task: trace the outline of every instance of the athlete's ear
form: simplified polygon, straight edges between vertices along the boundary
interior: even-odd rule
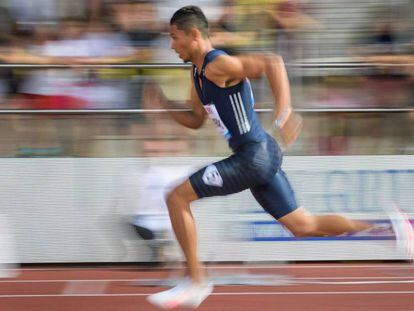
[[[202,34],[201,34],[200,30],[194,27],[192,29],[191,27],[190,33],[193,38],[197,40],[202,38]]]

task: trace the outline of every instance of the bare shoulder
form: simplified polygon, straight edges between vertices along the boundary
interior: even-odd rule
[[[206,70],[206,74],[215,75],[221,75],[226,73],[230,71],[231,72],[235,66],[240,66],[241,64],[238,58],[234,56],[226,55],[218,55],[212,62],[207,65]]]
[[[264,54],[244,54],[242,55],[233,56],[225,55],[220,55],[212,62],[206,67],[206,76],[214,80],[219,79],[217,80],[223,79],[227,81],[230,80],[236,80],[246,78],[246,77],[251,78],[258,77],[264,72],[265,66],[268,61],[268,57]]]
[[[238,57],[226,55],[221,55],[217,57],[212,62],[207,65],[205,72],[206,77],[210,80],[214,82],[219,85],[225,84],[229,81],[240,77],[243,69],[243,66]]]

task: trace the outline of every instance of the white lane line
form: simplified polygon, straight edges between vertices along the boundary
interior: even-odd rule
[[[414,291],[342,291],[328,292],[324,291],[312,292],[282,292],[228,292],[212,293],[211,296],[227,296],[260,295],[362,295],[366,294],[375,295],[392,294],[390,295],[401,294],[414,294]],[[40,298],[63,297],[61,298],[70,297],[125,297],[144,296],[148,296],[154,293],[130,293],[128,294],[56,294],[22,295],[0,295],[0,298]]]
[[[374,268],[397,269],[411,269],[414,271],[414,264],[392,264],[386,265],[382,264],[374,265],[376,264],[355,265],[351,263],[347,265],[298,265],[293,264],[289,265],[280,265],[262,266],[258,265],[254,266],[248,265],[217,266],[212,266],[206,265],[207,269],[276,269],[325,269],[340,268],[338,269],[346,268],[350,269],[359,268],[367,268],[371,269]],[[75,268],[77,267],[61,268],[22,268],[17,270],[24,271],[79,271],[110,270],[110,271],[125,270],[133,271],[135,268],[137,272],[138,271],[143,271],[142,268],[130,267],[83,267]],[[146,268],[145,272],[157,271],[166,270],[171,270],[171,268]]]
[[[390,281],[392,280],[374,281],[299,281],[295,282],[294,278],[292,283],[301,284],[322,285],[360,285],[365,284],[363,285],[374,284],[414,284],[414,280],[398,280]]]
[[[51,283],[72,282],[122,282],[135,281],[138,279],[134,278],[136,279],[56,279],[36,280],[0,280],[0,284],[3,283]]]
[[[10,279],[0,280],[0,284],[3,283],[49,283],[72,282],[125,282],[136,281],[140,279],[134,278],[125,278],[123,279],[50,279],[28,280],[18,280]],[[377,282],[381,282],[384,280],[390,280],[397,279],[395,280],[405,279],[409,279],[408,283],[409,282],[414,282],[414,276],[384,276],[362,277],[297,277],[291,276],[292,280],[296,280],[300,281],[303,280],[308,281],[329,280],[380,280]],[[231,277],[231,275],[223,275],[223,277]],[[263,275],[258,275],[259,278]],[[254,274],[251,275],[254,276]]]
[[[398,269],[414,269],[414,264],[394,264],[396,265],[388,264],[390,265],[380,264],[376,265],[374,264],[356,265],[352,264],[344,265],[328,265],[330,264],[322,265],[300,265],[290,264],[292,265],[286,264],[288,265],[274,265],[268,266],[264,265],[264,266],[257,265],[253,266],[244,265],[236,266],[238,265],[230,266],[206,266],[206,268],[217,269],[242,269],[240,268],[249,269],[297,269],[295,268],[302,269],[327,269],[336,268],[340,269],[345,268],[351,269],[358,268],[366,268],[370,269],[375,268]],[[166,268],[170,270],[172,268]]]
[[[65,283],[65,285],[61,293],[65,295],[70,294],[80,294],[85,293],[96,294],[100,294],[104,293],[106,289],[109,282],[101,282],[89,281],[85,282],[74,280]]]

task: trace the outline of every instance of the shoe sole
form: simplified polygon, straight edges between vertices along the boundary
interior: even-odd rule
[[[405,252],[408,257],[408,260],[412,262],[414,261],[414,230],[408,217],[399,207],[398,205],[394,204],[394,213],[390,217],[390,218],[396,237],[397,248],[401,251]]]

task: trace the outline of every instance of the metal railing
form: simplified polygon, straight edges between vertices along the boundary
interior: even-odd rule
[[[191,64],[175,63],[154,63],[126,64],[64,64],[17,64],[9,63],[7,64],[0,64],[0,68],[39,69],[65,69],[63,68],[72,69],[76,68],[95,69],[187,69],[191,68]]]
[[[144,114],[156,114],[169,112],[192,111],[189,109],[0,109],[0,115],[13,114],[38,114],[42,115],[53,114],[65,114],[69,115],[92,114]],[[303,113],[362,113],[360,112],[369,113],[391,113],[414,112],[414,108],[405,108],[334,108],[301,108],[295,109],[296,112]],[[266,113],[274,111],[270,108],[260,108],[255,110],[257,113]]]
[[[76,68],[101,69],[189,69],[193,65],[182,63],[159,63],[117,64],[30,64],[8,63],[6,64],[0,64],[0,68],[39,69],[60,69],[69,68],[67,69]],[[360,61],[331,61],[319,62],[306,61],[304,62],[296,62],[286,63],[286,67],[303,68],[358,68],[381,67],[410,67],[414,66],[414,63],[379,63]]]
[[[0,68],[35,69],[77,69],[81,68],[90,69],[190,69],[192,65],[183,63],[155,63],[123,64],[26,64],[8,63],[6,64],[0,64]],[[0,114],[101,114],[151,114],[164,113],[170,111],[188,111],[191,109],[0,109]],[[414,66],[414,63],[372,63],[361,61],[354,61],[350,62],[346,57],[341,61],[337,59],[330,61],[311,60],[298,62],[287,63],[286,67],[303,68],[327,69],[342,68],[357,69],[375,67],[401,67]],[[296,109],[297,112],[304,113],[359,113],[363,112],[368,113],[390,113],[413,112],[414,108],[407,107],[405,108],[302,108]],[[270,112],[274,110],[270,108],[255,109],[257,113]]]

